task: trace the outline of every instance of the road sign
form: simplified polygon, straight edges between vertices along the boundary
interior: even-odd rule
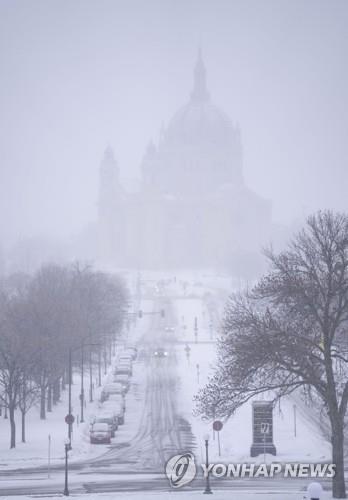
[[[65,418],[65,420],[66,424],[71,425],[74,423],[75,419],[73,415],[71,414],[67,414]]]
[[[223,423],[221,421],[217,420],[213,422],[213,430],[219,432],[223,427]]]
[[[223,427],[223,423],[221,421],[217,420],[213,422],[213,430],[217,432],[218,447],[218,451],[219,457],[221,456],[221,452],[220,437],[220,431],[221,431]]]

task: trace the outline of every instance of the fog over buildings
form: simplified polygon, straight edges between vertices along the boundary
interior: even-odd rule
[[[271,203],[273,223],[286,226],[314,210],[322,208],[347,209],[347,145],[348,107],[347,38],[348,4],[343,1],[145,1],[30,1],[3,0],[0,4],[0,160],[0,230],[1,246],[7,249],[23,238],[36,238],[36,247],[46,238],[60,244],[53,243],[52,255],[63,252],[66,241],[77,255],[82,247],[85,253],[97,229],[100,163],[107,147],[111,147],[118,165],[122,187],[130,193],[141,189],[141,165],[149,140],[159,146],[162,130],[166,130],[175,111],[188,101],[192,83],[192,73],[200,46],[208,76],[208,88],[214,104],[224,111],[240,134],[242,149],[242,171],[246,186],[259,197]]]

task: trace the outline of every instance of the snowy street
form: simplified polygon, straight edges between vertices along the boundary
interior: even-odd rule
[[[204,423],[192,414],[194,406],[193,397],[200,386],[206,382],[215,354],[216,331],[222,304],[223,288],[209,278],[206,283],[183,288],[180,281],[174,280],[161,290],[161,295],[151,289],[145,291],[140,306],[145,315],[130,329],[128,341],[138,344],[138,357],[134,364],[134,372],[126,403],[125,424],[119,428],[111,445],[89,445],[88,432],[91,415],[98,411],[98,400],[87,406],[86,423],[76,428],[70,459],[69,485],[71,493],[138,492],[150,491],[159,498],[171,498],[170,487],[164,473],[164,465],[175,454],[191,451],[195,454],[197,463],[203,463],[203,437],[208,431],[211,435],[210,460],[215,463],[244,462],[262,462],[264,458],[250,459],[251,429],[251,405],[245,405],[233,418],[226,422],[220,434],[221,454],[219,454],[217,434],[212,432],[210,423]],[[0,469],[0,495],[29,494],[57,494],[62,491],[63,477],[62,451],[53,459],[49,479],[44,459],[28,459],[34,449],[29,443],[3,455],[8,460]],[[296,426],[297,437],[293,437],[293,403],[286,399],[274,413],[275,441],[278,452],[277,461],[315,462],[329,460],[330,447],[315,424],[303,413],[298,412]],[[218,492],[217,498],[237,498],[237,494],[248,500],[247,492],[251,489],[263,500],[262,492],[271,492],[276,500],[277,491],[288,494],[285,500],[295,498],[304,490],[309,480],[291,478],[213,479],[212,488]],[[199,476],[178,494],[185,499],[193,491],[195,497],[204,487],[204,479]],[[66,427],[65,422],[53,421],[49,432],[60,437],[62,444]],[[266,462],[271,463],[273,459],[267,454]],[[166,311],[164,318],[157,312],[162,310]],[[321,482],[329,488],[329,479]],[[163,357],[156,356],[162,349]],[[44,448],[34,453],[46,452]],[[29,419],[28,434],[31,429]],[[40,446],[39,440],[34,446]]]

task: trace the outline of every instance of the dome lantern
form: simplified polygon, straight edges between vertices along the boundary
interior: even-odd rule
[[[199,49],[198,54],[198,58],[195,66],[194,73],[194,85],[193,90],[191,94],[191,99],[196,102],[202,102],[209,101],[209,93],[207,89],[206,78],[206,71],[204,63],[202,58],[201,49]]]

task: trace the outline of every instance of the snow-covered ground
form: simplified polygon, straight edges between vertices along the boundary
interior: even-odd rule
[[[251,403],[247,404],[225,423],[220,435],[221,453],[219,457],[217,435],[212,433],[211,424],[193,416],[193,397],[205,383],[214,366],[216,355],[215,341],[218,334],[219,323],[225,302],[233,284],[230,279],[222,276],[214,277],[212,273],[182,273],[168,277],[155,273],[142,273],[142,301],[134,307],[143,309],[144,315],[130,331],[130,342],[139,342],[146,331],[149,339],[151,316],[145,314],[152,311],[154,302],[164,296],[170,301],[170,313],[166,318],[166,324],[172,321],[178,343],[174,344],[177,362],[176,372],[179,378],[176,413],[183,416],[191,425],[196,444],[195,451],[197,464],[203,462],[204,434],[210,433],[210,461],[215,463],[250,462],[250,447],[252,438]],[[8,422],[2,419],[0,427],[0,469],[47,464],[48,436],[51,435],[51,463],[61,463],[64,455],[64,442],[68,433],[64,418],[67,412],[67,390],[62,394],[62,401],[44,421],[40,421],[37,414],[38,409],[33,409],[28,416],[27,432],[28,444],[18,443],[16,450],[8,450]],[[277,457],[266,456],[267,463],[274,460],[284,462],[292,461],[305,463],[330,460],[331,452],[330,445],[323,436],[316,422],[312,421],[300,407],[297,412],[296,438],[294,434],[294,401],[286,397],[274,411],[274,443],[277,449]],[[146,381],[143,364],[140,359],[135,363],[131,389],[127,397],[126,423],[117,432],[112,444],[132,443],[139,430],[144,426],[142,421]],[[96,389],[94,403],[87,403],[85,414],[86,424],[75,425],[73,439],[73,449],[70,453],[70,462],[88,459],[90,463],[110,449],[107,445],[90,445],[88,432],[90,416],[98,411],[98,390]],[[246,493],[245,489],[215,492],[215,498],[221,499],[262,500],[272,498],[283,500],[303,498],[303,493],[292,493],[292,488],[287,492],[285,487],[277,492],[278,483],[266,494],[253,486],[252,493]],[[91,499],[99,497],[106,500],[122,498],[149,498],[168,499],[178,494],[183,500],[202,494],[198,492],[177,491],[161,493],[152,491],[148,493],[121,493],[89,495]],[[24,485],[61,484],[63,472],[53,471],[49,480],[45,473],[38,472],[31,477],[17,478]],[[76,415],[79,411],[80,376],[76,372],[73,390],[73,403]],[[85,481],[103,482],[106,478],[94,471]],[[72,471],[70,481],[72,485],[81,483],[81,476]],[[11,484],[11,479],[1,477],[1,488]],[[115,465],[118,460],[120,448],[114,448]],[[117,478],[122,481],[123,468],[117,470]],[[189,345],[190,355],[187,360],[185,347]],[[141,481],[141,474],[137,474],[133,481]],[[263,455],[254,460],[262,463]],[[158,286],[156,280],[163,280],[162,285]],[[195,335],[195,321],[197,325],[197,335]],[[88,376],[84,386],[88,388]]]
[[[180,327],[180,338],[184,341],[189,341],[190,357],[188,361],[183,346],[177,349],[177,356],[179,363],[178,372],[184,375],[182,395],[178,400],[181,404],[180,410],[191,423],[193,432],[197,440],[199,453],[203,448],[203,436],[209,432],[212,438],[210,447],[212,460],[239,462],[250,461],[250,448],[252,441],[252,412],[251,401],[238,410],[235,415],[226,422],[220,434],[221,456],[218,455],[218,444],[217,435],[212,432],[211,423],[204,423],[201,419],[192,417],[193,397],[197,392],[199,387],[203,387],[209,375],[213,370],[216,353],[215,345],[211,343],[199,343],[211,339],[211,334],[207,319],[209,315],[202,306],[202,301],[198,299],[184,299],[176,301],[176,308],[184,316],[185,324],[190,326],[185,329]],[[285,398],[276,407],[274,411],[274,443],[277,449],[277,457],[273,459],[283,462],[291,461],[306,462],[323,461],[330,460],[331,454],[331,445],[325,438],[315,422],[311,422],[303,413],[296,408],[296,438],[294,430],[294,401],[290,398]],[[198,336],[198,343],[194,343],[194,331],[193,326],[195,317],[197,317],[199,329]],[[272,461],[273,456],[268,456],[266,461]],[[198,382],[197,363],[199,367],[199,380]],[[263,460],[261,456],[256,461]]]
[[[146,500],[150,499],[161,500],[173,500],[174,498],[182,500],[189,500],[202,498],[202,492],[198,491],[192,492],[183,491],[161,492],[148,492],[147,491],[134,493],[130,492],[125,492],[108,494],[74,495],[74,499],[89,500]],[[261,492],[256,490],[252,492],[253,493],[239,490],[232,490],[228,491],[214,491],[213,496],[214,500],[300,500],[306,498],[304,493],[284,493],[284,491],[266,492]],[[324,492],[321,500],[330,500],[333,498],[330,493]],[[47,497],[39,495],[41,500],[49,499],[62,498],[60,495],[59,497],[51,496]],[[12,496],[10,500],[22,500],[29,497],[21,497]]]
[[[68,388],[61,395],[61,401],[54,407],[52,412],[47,413],[46,420],[40,420],[38,407],[32,408],[28,413],[26,423],[26,443],[20,443],[20,413],[16,414],[17,440],[16,448],[9,450],[9,421],[0,416],[0,469],[42,466],[48,465],[49,445],[50,439],[50,461],[51,465],[62,463],[64,459],[64,445],[67,438],[68,427],[64,419],[68,412]],[[76,418],[73,426],[72,443],[72,449],[69,453],[69,461],[74,462],[97,457],[109,449],[109,445],[91,445],[89,438],[90,418],[98,412],[100,391],[97,381],[97,372],[95,368],[93,376],[94,390],[94,401],[89,403],[89,373],[85,374],[84,381],[86,404],[84,411],[84,423],[78,423],[80,416],[80,405],[79,398],[81,383],[81,375],[76,369],[73,378],[74,383],[72,387],[72,401],[73,413]],[[133,375],[129,392],[127,396],[127,410],[125,424],[120,426],[113,443],[130,440],[139,425],[140,412],[139,412],[141,384],[144,383],[139,363],[135,362]],[[148,327],[149,318],[145,317],[130,329],[128,342],[135,342]],[[102,386],[109,379],[111,368],[105,376],[103,373]],[[152,308],[152,302],[146,301],[145,307]],[[122,343],[117,348],[122,349]]]

